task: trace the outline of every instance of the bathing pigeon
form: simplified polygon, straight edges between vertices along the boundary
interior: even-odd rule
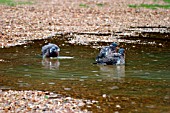
[[[123,55],[125,54],[121,54],[121,52],[125,53],[124,52],[123,50],[120,50],[120,54],[118,51],[117,53],[117,48],[118,46],[116,42],[113,42],[111,45],[104,47],[100,50],[100,52],[96,58],[96,62],[99,64],[105,64],[110,65],[117,64],[121,64],[122,62],[121,61],[121,57],[123,61],[124,60],[123,57],[124,59]]]
[[[41,52],[42,50],[42,54],[43,58],[56,57],[60,56],[59,55],[60,48],[55,44],[50,43],[48,44],[43,46]]]

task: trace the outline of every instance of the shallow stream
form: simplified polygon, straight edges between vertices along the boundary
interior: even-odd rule
[[[45,90],[52,91],[68,96],[72,96],[76,98],[80,98],[93,100],[97,101],[92,105],[87,103],[86,108],[94,112],[162,112],[166,112],[170,111],[169,107],[170,105],[170,42],[163,40],[159,40],[155,41],[151,40],[144,41],[141,43],[130,41],[125,41],[120,43],[121,45],[123,44],[126,50],[126,65],[113,66],[109,66],[99,65],[94,64],[95,58],[99,51],[99,49],[94,49],[93,43],[90,45],[83,45],[69,44],[65,38],[56,38],[51,39],[47,40],[37,40],[25,45],[12,47],[8,48],[0,48],[0,89],[6,90],[10,89],[19,90]],[[60,56],[66,58],[60,59],[42,59],[40,53],[41,55],[41,47],[45,44],[50,42],[58,44],[61,50]],[[101,43],[95,44],[95,48],[101,46]],[[110,44],[111,43],[102,43],[102,46]],[[74,58],[67,58],[72,57]]]

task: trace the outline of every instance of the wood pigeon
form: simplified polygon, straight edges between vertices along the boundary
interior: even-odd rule
[[[48,44],[43,46],[41,51],[42,53],[43,58],[56,57],[60,56],[59,55],[60,48],[55,44],[50,43]]]

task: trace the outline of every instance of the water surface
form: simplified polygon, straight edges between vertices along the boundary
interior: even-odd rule
[[[92,105],[87,106],[88,109],[95,112],[114,112],[118,111],[127,112],[144,112],[142,111],[151,112],[168,112],[170,103],[169,101],[170,89],[170,65],[170,42],[166,41],[157,41],[153,43],[129,43],[129,41],[119,43],[124,45],[126,49],[126,65],[115,66],[110,66],[98,65],[94,64],[95,58],[99,51],[99,49],[92,48],[93,44],[88,46],[72,44],[67,43],[64,38],[56,38],[49,40],[43,40],[35,41],[26,45],[0,49],[0,89],[33,90],[45,90],[52,91],[66,95],[72,96],[76,98],[81,98],[95,100],[99,102]],[[42,59],[40,53],[41,55],[41,47],[48,42],[55,43],[61,48],[60,56],[63,57],[68,57],[66,58],[56,59]],[[110,43],[102,43],[102,45],[107,45]],[[68,58],[69,57],[74,57],[72,58]]]

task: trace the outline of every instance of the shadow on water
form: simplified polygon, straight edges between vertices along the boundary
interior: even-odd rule
[[[120,112],[118,111],[127,112],[168,112],[170,103],[169,101],[170,89],[170,78],[169,76],[170,70],[169,66],[170,62],[170,42],[166,41],[150,41],[153,43],[135,43],[137,42],[130,43],[126,41],[119,43],[124,45],[126,49],[126,65],[120,66],[114,66],[94,65],[95,58],[99,51],[98,49],[94,49],[91,45],[86,46],[69,44],[65,38],[57,38],[57,37],[50,40],[38,40],[33,42],[26,45],[7,48],[1,49],[0,54],[0,89],[7,90],[7,89],[26,90],[45,90],[52,91],[66,95],[72,96],[76,98],[81,98],[94,100],[99,101],[91,105],[85,106],[90,110],[94,112]],[[64,56],[75,57],[72,59],[42,59],[40,55],[41,48],[44,44],[49,42],[58,44],[61,49],[60,55]],[[102,44],[106,45],[109,43],[102,43]]]

